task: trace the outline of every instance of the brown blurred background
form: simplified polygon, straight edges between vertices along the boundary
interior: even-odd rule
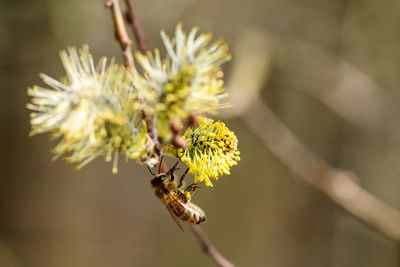
[[[37,74],[42,72],[58,78],[63,72],[57,52],[69,45],[89,44],[96,57],[113,56],[120,60],[119,46],[114,42],[109,11],[104,9],[102,0],[0,0],[0,144],[0,267],[23,266],[56,267],[111,266],[215,266],[200,251],[196,242],[189,232],[181,233],[150,189],[148,170],[134,163],[120,164],[119,175],[112,175],[110,165],[99,159],[78,172],[60,160],[52,163],[49,150],[54,146],[45,135],[29,138],[29,114],[24,105],[29,101],[25,91],[28,86],[41,83]],[[171,33],[177,21],[182,21],[185,29],[195,26],[223,37],[231,44],[234,60],[226,66],[228,87],[237,87],[242,84],[257,87],[268,104],[309,148],[334,166],[351,170],[360,177],[359,183],[366,189],[393,207],[400,209],[400,106],[400,0],[136,0],[141,24],[151,48],[160,47],[159,30],[163,28]],[[326,197],[307,185],[269,152],[239,117],[231,117],[228,110],[226,122],[238,135],[242,161],[232,172],[215,183],[214,189],[203,189],[193,200],[207,211],[209,221],[202,227],[225,256],[239,266],[310,267],[399,266],[400,251],[396,243],[371,230],[344,212]],[[250,90],[244,86],[240,90]]]

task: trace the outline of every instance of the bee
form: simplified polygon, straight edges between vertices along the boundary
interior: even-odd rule
[[[149,167],[150,173],[154,176],[151,180],[151,184],[155,191],[156,195],[166,207],[169,212],[180,229],[183,230],[180,221],[193,224],[200,224],[206,222],[206,216],[204,211],[198,206],[190,202],[191,195],[199,188],[197,184],[191,184],[183,190],[183,182],[189,170],[189,167],[180,178],[178,184],[175,179],[174,172],[177,168],[176,167],[179,162],[179,159],[173,167],[166,172],[160,173],[160,170],[162,159],[161,160],[158,174],[154,174]]]

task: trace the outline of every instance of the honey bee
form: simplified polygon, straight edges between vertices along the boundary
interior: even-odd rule
[[[160,167],[158,174],[153,174],[150,168],[148,169],[154,177],[151,181],[151,184],[155,191],[156,195],[167,208],[167,209],[180,229],[183,230],[179,220],[187,223],[196,224],[200,224],[206,222],[206,216],[204,211],[199,207],[191,202],[190,201],[190,196],[199,188],[196,183],[190,185],[183,190],[183,181],[188,172],[189,169],[186,170],[177,183],[174,176],[174,172],[179,161],[179,159],[173,167],[166,172],[160,173]]]

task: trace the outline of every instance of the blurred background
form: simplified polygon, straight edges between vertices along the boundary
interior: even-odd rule
[[[198,25],[202,31],[211,31],[217,37],[224,37],[231,45],[234,59],[226,67],[227,87],[242,92],[244,98],[259,89],[265,101],[308,148],[335,167],[349,169],[358,175],[361,186],[393,207],[400,209],[400,89],[400,1],[390,0],[135,0],[141,24],[151,48],[161,47],[160,28],[172,33],[177,21],[182,21],[185,29]],[[215,266],[202,252],[189,231],[181,232],[176,226],[167,211],[154,196],[149,184],[150,175],[146,169],[132,162],[120,164],[118,175],[112,175],[110,164],[99,159],[79,171],[59,160],[52,163],[50,149],[56,144],[45,135],[29,138],[29,113],[24,105],[30,100],[26,95],[27,86],[41,83],[38,74],[42,72],[57,78],[64,73],[57,53],[69,45],[89,44],[94,55],[121,58],[119,47],[114,39],[110,14],[99,0],[0,0],[0,11],[0,118],[0,266],[80,267],[87,266]],[[396,243],[360,223],[339,208],[327,197],[316,191],[295,175],[265,147],[240,116],[228,110],[223,113],[225,122],[238,135],[242,161],[232,171],[232,175],[221,178],[212,189],[204,188],[193,200],[207,212],[209,221],[202,227],[223,254],[238,266],[310,267],[399,266],[400,250]]]

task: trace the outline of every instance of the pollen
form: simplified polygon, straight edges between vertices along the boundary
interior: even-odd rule
[[[191,200],[191,193],[189,192],[185,192],[185,196],[187,201],[190,202]]]
[[[188,147],[184,150],[181,148],[176,149],[175,153],[189,168],[189,173],[195,176],[195,183],[204,182],[206,186],[213,186],[211,179],[216,180],[223,175],[229,175],[231,167],[235,166],[240,160],[240,153],[237,148],[238,140],[234,133],[228,129],[224,123],[219,121],[215,121],[211,119],[202,117],[198,121],[197,125],[192,128],[187,129],[183,136],[188,142]]]

